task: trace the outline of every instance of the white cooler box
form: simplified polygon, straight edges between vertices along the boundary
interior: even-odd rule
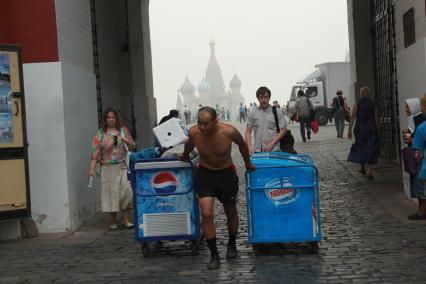
[[[159,142],[161,146],[167,148],[175,146],[184,143],[188,138],[186,133],[179,123],[179,119],[175,118],[172,118],[160,125],[156,126],[153,130],[155,136]]]

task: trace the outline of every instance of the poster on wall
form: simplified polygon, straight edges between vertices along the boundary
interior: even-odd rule
[[[12,114],[12,96],[10,78],[10,62],[8,53],[0,52],[0,143],[13,143]]]

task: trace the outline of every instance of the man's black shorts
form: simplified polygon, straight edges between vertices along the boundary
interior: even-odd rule
[[[237,200],[238,186],[238,177],[235,171],[232,167],[220,170],[212,170],[201,167],[196,169],[194,180],[194,188],[197,193],[199,198],[208,197],[217,197],[221,203],[226,204],[235,204]]]

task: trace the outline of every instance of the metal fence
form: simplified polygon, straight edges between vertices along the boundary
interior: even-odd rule
[[[397,87],[397,74],[395,52],[394,6],[393,0],[370,0],[372,15],[372,30],[374,57],[375,79],[375,100],[377,108],[380,126],[379,132],[380,136],[380,145],[381,156],[390,159],[396,159],[400,143],[399,132],[398,90]]]

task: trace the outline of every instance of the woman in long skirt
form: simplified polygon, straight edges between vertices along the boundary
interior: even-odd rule
[[[352,146],[348,157],[348,161],[360,164],[361,166],[359,172],[367,176],[371,181],[373,177],[372,165],[377,163],[379,154],[378,121],[377,111],[374,102],[371,98],[371,90],[367,87],[363,87],[360,91],[361,99],[354,105],[348,129],[348,138],[351,139],[354,134],[355,138],[355,142]],[[352,128],[355,121],[355,126],[352,134]]]

